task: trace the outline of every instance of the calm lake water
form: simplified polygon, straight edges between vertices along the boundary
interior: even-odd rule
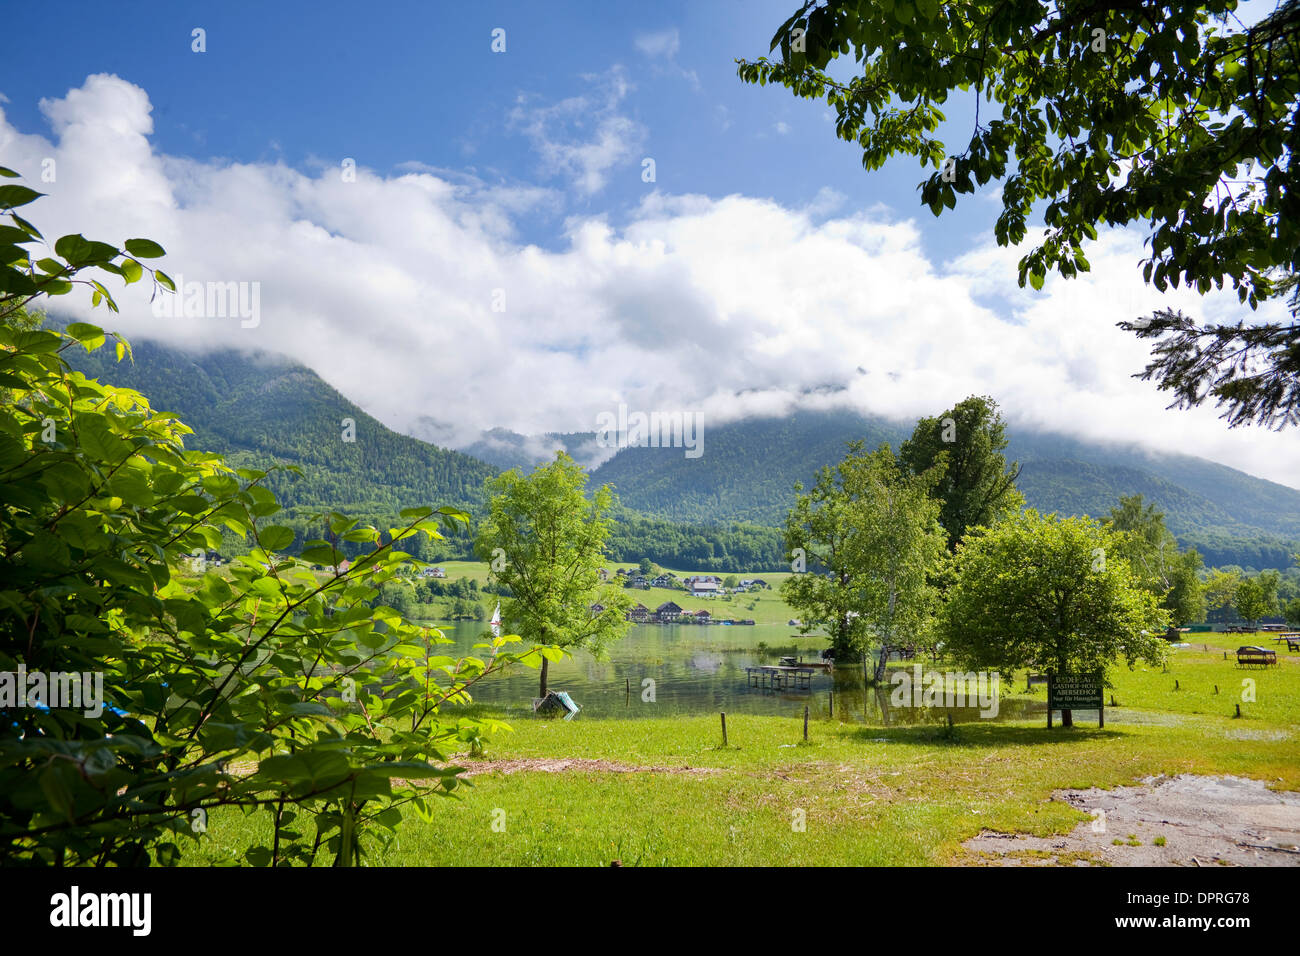
[[[878,725],[943,722],[950,710],[955,721],[980,720],[977,708],[890,708],[887,691],[865,690],[860,666],[813,674],[810,688],[774,690],[749,686],[745,667],[774,663],[794,645],[804,661],[817,661],[826,641],[819,637],[798,637],[790,627],[777,625],[725,626],[636,625],[599,660],[582,650],[549,665],[549,689],[567,691],[582,710],[578,717],[625,718],[726,713],[801,716],[806,705],[812,718],[828,716],[833,691],[836,718]],[[472,691],[476,701],[505,711],[512,717],[531,713],[531,700],[538,693],[538,671],[518,666],[479,682]],[[471,646],[482,641],[487,628],[483,622],[439,624],[444,636],[453,639],[457,653],[482,655]],[[1001,700],[997,719],[1023,719],[1045,714],[1045,702]],[[763,654],[758,647],[761,642],[781,651]],[[442,653],[454,653],[449,645]]]

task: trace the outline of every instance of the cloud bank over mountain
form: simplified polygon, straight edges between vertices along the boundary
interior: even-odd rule
[[[537,206],[564,202],[584,211],[610,175],[636,175],[645,129],[623,112],[618,72],[592,79],[596,120],[580,124],[573,103],[524,103],[500,122],[522,128],[547,172],[544,183],[489,182],[410,164],[386,176],[359,161],[354,178],[334,160],[304,172],[275,162],[243,163],[165,155],[153,148],[149,93],[119,77],[98,73],[62,97],[41,102],[49,131],[17,131],[0,111],[0,160],[48,195],[30,207],[32,220],[51,238],[72,231],[109,242],[145,235],[168,248],[163,268],[190,283],[260,282],[260,320],[251,328],[235,317],[157,317],[141,284],[117,293],[122,315],[91,309],[87,298],[72,294],[57,305],[126,334],[195,350],[228,347],[279,351],[315,369],[325,380],[391,427],[459,448],[496,425],[526,434],[593,431],[599,414],[619,408],[691,412],[709,424],[803,408],[849,407],[902,420],[933,413],[971,393],[994,395],[1015,424],[1196,454],[1293,486],[1300,485],[1300,445],[1293,434],[1226,428],[1213,409],[1166,411],[1167,397],[1131,376],[1145,365],[1147,349],[1113,324],[1161,305],[1203,316],[1233,316],[1242,308],[1232,294],[1154,293],[1139,281],[1140,236],[1111,230],[1089,252],[1093,273],[1072,281],[1049,279],[1041,293],[1015,287],[1017,253],[977,238],[961,258],[944,264],[928,259],[918,225],[884,206],[851,211],[825,197],[802,209],[758,197],[668,194],[650,182],[639,205],[607,213],[573,212],[552,249],[520,242],[517,225]]]

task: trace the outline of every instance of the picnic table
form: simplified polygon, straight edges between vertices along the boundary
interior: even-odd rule
[[[1242,646],[1237,649],[1236,656],[1238,666],[1247,667],[1257,666],[1266,667],[1277,663],[1276,651],[1258,646]]]

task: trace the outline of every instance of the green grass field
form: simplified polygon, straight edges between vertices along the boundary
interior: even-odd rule
[[[1176,649],[1167,674],[1159,668],[1115,669],[1114,698],[1104,731],[1081,717],[1075,728],[1047,730],[1042,722],[985,722],[881,728],[823,719],[812,723],[807,744],[798,718],[733,715],[728,720],[728,746],[721,746],[718,715],[635,720],[522,721],[490,742],[485,759],[461,759],[474,775],[450,798],[439,801],[432,823],[408,815],[395,845],[373,852],[370,863],[394,865],[606,865],[613,860],[642,865],[916,865],[976,862],[960,843],[986,829],[1046,836],[1065,833],[1088,817],[1050,796],[1057,788],[1114,787],[1157,774],[1232,774],[1264,780],[1274,789],[1300,790],[1300,655],[1280,652],[1278,668],[1244,671],[1222,655],[1244,643],[1269,644],[1267,636],[1206,635],[1190,647]],[[245,847],[265,834],[265,815],[213,814],[206,838],[189,862],[237,863]],[[1024,691],[1024,675],[1016,675],[1012,692]],[[559,760],[584,761],[556,773]]]
[[[746,572],[734,574],[738,578],[760,578],[772,586],[768,589],[752,591],[744,594],[713,598],[693,597],[684,591],[662,588],[629,591],[633,601],[643,603],[652,610],[667,601],[673,601],[687,611],[709,610],[715,618],[752,619],[758,624],[786,625],[789,620],[798,616],[782,599],[779,592],[780,585],[793,572]],[[489,570],[487,563],[475,561],[449,561],[435,563],[446,571],[448,581],[463,577],[476,581],[480,588],[487,583]],[[611,562],[605,565],[613,578],[619,568],[630,569],[637,567],[632,563]],[[697,573],[665,568],[681,578]],[[717,573],[718,577],[725,579],[729,574]],[[493,599],[488,596],[482,599],[490,604]]]

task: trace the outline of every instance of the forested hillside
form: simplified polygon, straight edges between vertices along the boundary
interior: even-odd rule
[[[305,476],[278,475],[271,484],[294,514],[336,508],[378,519],[417,504],[454,505],[475,511],[481,503],[483,479],[511,466],[527,469],[564,447],[581,462],[607,454],[589,433],[525,436],[494,428],[471,447],[489,461],[388,430],[306,368],[280,358],[223,351],[194,356],[142,340],[135,343],[135,361],[114,362],[108,350],[69,356],[74,365],[91,375],[144,392],[156,408],[174,412],[197,432],[193,446],[220,452],[239,466],[264,468],[276,462],[300,465]],[[592,472],[593,484],[611,483],[620,497],[620,520],[610,545],[620,561],[647,556],[663,564],[694,570],[754,570],[781,567],[783,550],[778,530],[790,505],[794,482],[810,483],[818,467],[841,459],[850,440],[896,445],[911,432],[910,425],[843,411],[797,413],[786,418],[746,420],[706,429],[703,457],[688,459],[680,448],[624,448]],[[1287,567],[1300,539],[1300,492],[1191,455],[1152,455],[1139,448],[1107,445],[1011,429],[1008,457],[1021,463],[1019,485],[1030,506],[1046,512],[1105,515],[1122,495],[1139,493],[1166,512],[1168,526],[1185,545],[1197,546],[1210,565],[1238,564],[1247,568]],[[430,556],[466,556],[467,539],[430,552]],[[353,420],[355,441],[344,441],[345,419]]]
[[[361,512],[395,509],[421,504],[471,506],[482,499],[482,482],[498,470],[485,462],[393,432],[362,411],[308,369],[271,356],[250,357],[230,350],[193,356],[145,341],[133,343],[136,361],[114,362],[111,350],[68,355],[72,364],[88,375],[144,392],[155,409],[174,412],[197,433],[192,446],[225,454],[234,465],[264,469],[274,462],[300,465],[305,476],[280,475],[271,484],[286,507],[307,506]],[[344,418],[355,422],[353,441],[345,441]]]
[[[1021,463],[1020,487],[1029,505],[1041,511],[1104,516],[1122,495],[1141,493],[1166,513],[1167,524],[1184,545],[1198,546],[1209,564],[1238,564],[1254,568],[1287,566],[1300,538],[1300,491],[1189,455],[1154,455],[1139,448],[1090,443],[1064,436],[1012,430],[1007,458]],[[808,483],[818,468],[841,458],[849,441],[862,438],[870,449],[885,440],[894,445],[910,433],[910,426],[847,412],[802,413],[788,418],[749,420],[706,429],[704,457],[687,460],[679,449],[626,448],[594,472],[595,480],[613,483],[626,507],[679,520],[744,520],[773,526],[784,518],[794,481]]]

